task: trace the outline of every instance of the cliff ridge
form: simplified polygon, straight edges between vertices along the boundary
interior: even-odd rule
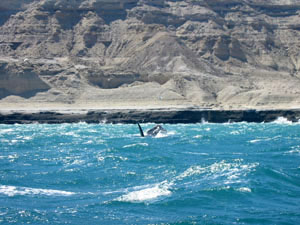
[[[108,0],[1,0],[0,8],[0,104],[16,103],[41,104],[51,103],[55,104],[100,105],[114,104],[173,106],[184,105],[217,108],[299,108],[300,104],[300,21],[300,1],[267,0],[263,2],[256,0]]]

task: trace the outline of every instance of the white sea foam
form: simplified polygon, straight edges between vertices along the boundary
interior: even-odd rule
[[[199,139],[203,137],[203,135],[197,135],[192,138],[194,138]]]
[[[295,149],[285,152],[285,154],[300,154],[300,149]]]
[[[174,132],[166,132],[168,133],[163,132],[159,132],[155,137],[156,138],[162,138],[167,137],[171,135],[174,135]]]
[[[230,132],[230,134],[235,135],[239,135],[240,133],[240,131],[236,131],[238,130]]]
[[[63,134],[67,136],[80,137],[79,135],[74,132],[68,132],[66,133]]]
[[[262,139],[256,139],[248,141],[250,143],[256,143],[262,141]]]
[[[181,180],[187,177],[189,177],[195,175],[201,174],[206,172],[206,169],[200,166],[193,166],[189,168],[175,178],[177,180]]]
[[[97,156],[97,160],[100,162],[105,160],[105,157],[101,156]]]
[[[277,136],[271,137],[263,137],[256,139],[254,139],[247,142],[252,143],[262,142],[265,141],[265,142],[277,140],[282,138],[282,136],[278,135]]]
[[[211,180],[221,182],[221,184],[225,184],[240,183],[242,182],[242,177],[244,177],[256,167],[258,166],[258,163],[246,164],[242,164],[238,159],[237,161],[233,163],[229,163],[223,160],[224,161],[218,162],[206,167],[197,166],[193,166],[189,168],[175,178],[175,180],[182,180],[186,178],[187,177],[189,177],[202,174],[202,179],[206,181]],[[218,178],[222,178],[221,180]]]
[[[204,119],[206,118],[201,118],[201,124],[207,124],[210,123],[206,120]]]
[[[123,146],[123,148],[129,148],[137,146],[147,146],[150,144],[146,143],[134,143],[136,144],[132,144]]]
[[[236,189],[241,192],[249,192],[249,193],[253,191],[249,188],[247,187],[243,187]]]
[[[81,165],[85,164],[85,160],[76,159],[69,165]]]
[[[287,118],[283,117],[279,117],[272,123],[281,124],[288,124],[288,125],[292,124],[292,121],[289,121]]]
[[[258,163],[245,164],[241,164],[241,162],[228,163],[224,161],[219,162],[221,163],[216,163],[211,166],[210,171],[210,176],[215,179],[220,179],[218,178],[222,177],[226,180],[223,181],[224,184],[241,183],[243,182],[243,177],[244,177],[249,173],[256,167],[258,166]]]
[[[259,163],[246,164],[242,164],[242,160],[235,160],[232,164],[224,161],[218,162],[206,167],[197,166],[193,166],[189,168],[182,173],[170,180],[155,184],[151,185],[137,186],[125,191],[126,193],[119,197],[115,199],[117,201],[139,203],[140,202],[147,202],[156,201],[158,198],[170,196],[173,193],[169,190],[174,186],[180,181],[184,180],[185,178],[194,176],[201,175],[200,183],[209,181],[214,182],[215,185],[228,186],[230,184],[244,183],[241,179],[254,169]],[[245,192],[251,192],[251,189],[244,187],[238,189],[238,191]],[[194,180],[192,182],[184,183],[190,186],[199,183]]]
[[[187,154],[195,155],[208,156],[209,154],[208,153],[196,152],[181,152]]]
[[[1,129],[0,132],[0,134],[2,134],[14,132],[14,130],[12,129]]]
[[[136,175],[136,172],[128,172],[125,174],[130,175]]]
[[[76,194],[73,192],[64,191],[48,189],[29,188],[27,187],[18,187],[14,186],[0,185],[0,194],[3,194],[12,197],[12,196],[21,195],[37,195],[56,196],[68,196]]]
[[[11,159],[17,159],[19,156],[16,154],[11,154],[13,155],[8,155],[8,157],[6,158]]]
[[[91,140],[89,140],[83,143],[84,144],[92,144],[94,142]]]
[[[298,146],[293,146],[291,149],[291,150],[285,152],[285,154],[300,154],[300,145],[296,145]]]
[[[32,140],[34,138],[30,136],[24,136],[23,139],[26,140]]]
[[[88,125],[85,121],[81,121],[76,124],[78,125]],[[79,112],[80,114],[80,111]]]
[[[127,202],[132,202],[134,203],[154,201],[158,198],[171,195],[172,193],[169,189],[169,185],[166,183],[160,183],[158,184],[143,186],[143,188],[139,190],[135,190],[125,194],[114,200],[118,201]],[[140,187],[136,187],[133,189],[137,189]]]
[[[108,156],[104,156],[104,158],[99,158],[104,160],[99,160],[99,159],[98,157],[98,161],[103,161],[107,159],[110,159],[119,161],[119,160],[123,161],[127,161],[129,159],[126,157],[112,155],[106,155]]]

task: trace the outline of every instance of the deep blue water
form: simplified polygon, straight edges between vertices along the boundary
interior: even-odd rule
[[[163,124],[169,133],[155,138],[140,138],[137,125],[87,124],[83,123],[52,125],[37,124],[25,125],[0,125],[0,224],[143,224],[300,224],[300,123],[290,124],[282,119],[274,123],[261,124],[249,123],[215,124],[210,123],[177,125]],[[142,124],[145,130],[151,128],[154,124]]]

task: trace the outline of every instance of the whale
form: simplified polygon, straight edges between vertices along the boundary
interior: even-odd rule
[[[138,125],[141,137],[150,136],[154,137],[158,135],[160,133],[165,133],[168,131],[165,129],[160,125],[157,125],[147,131],[145,135],[143,131],[143,130],[139,123],[138,124]]]

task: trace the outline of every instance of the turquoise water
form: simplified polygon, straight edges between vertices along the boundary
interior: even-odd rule
[[[52,125],[37,124],[25,125],[0,125],[0,224],[175,224],[300,224],[300,123],[292,124],[280,118],[277,122],[265,124],[244,123],[224,124],[211,124],[207,123],[178,125],[163,124],[169,133],[153,137],[140,138],[137,125],[87,124],[83,123]],[[145,130],[150,128],[155,124],[142,124]]]

